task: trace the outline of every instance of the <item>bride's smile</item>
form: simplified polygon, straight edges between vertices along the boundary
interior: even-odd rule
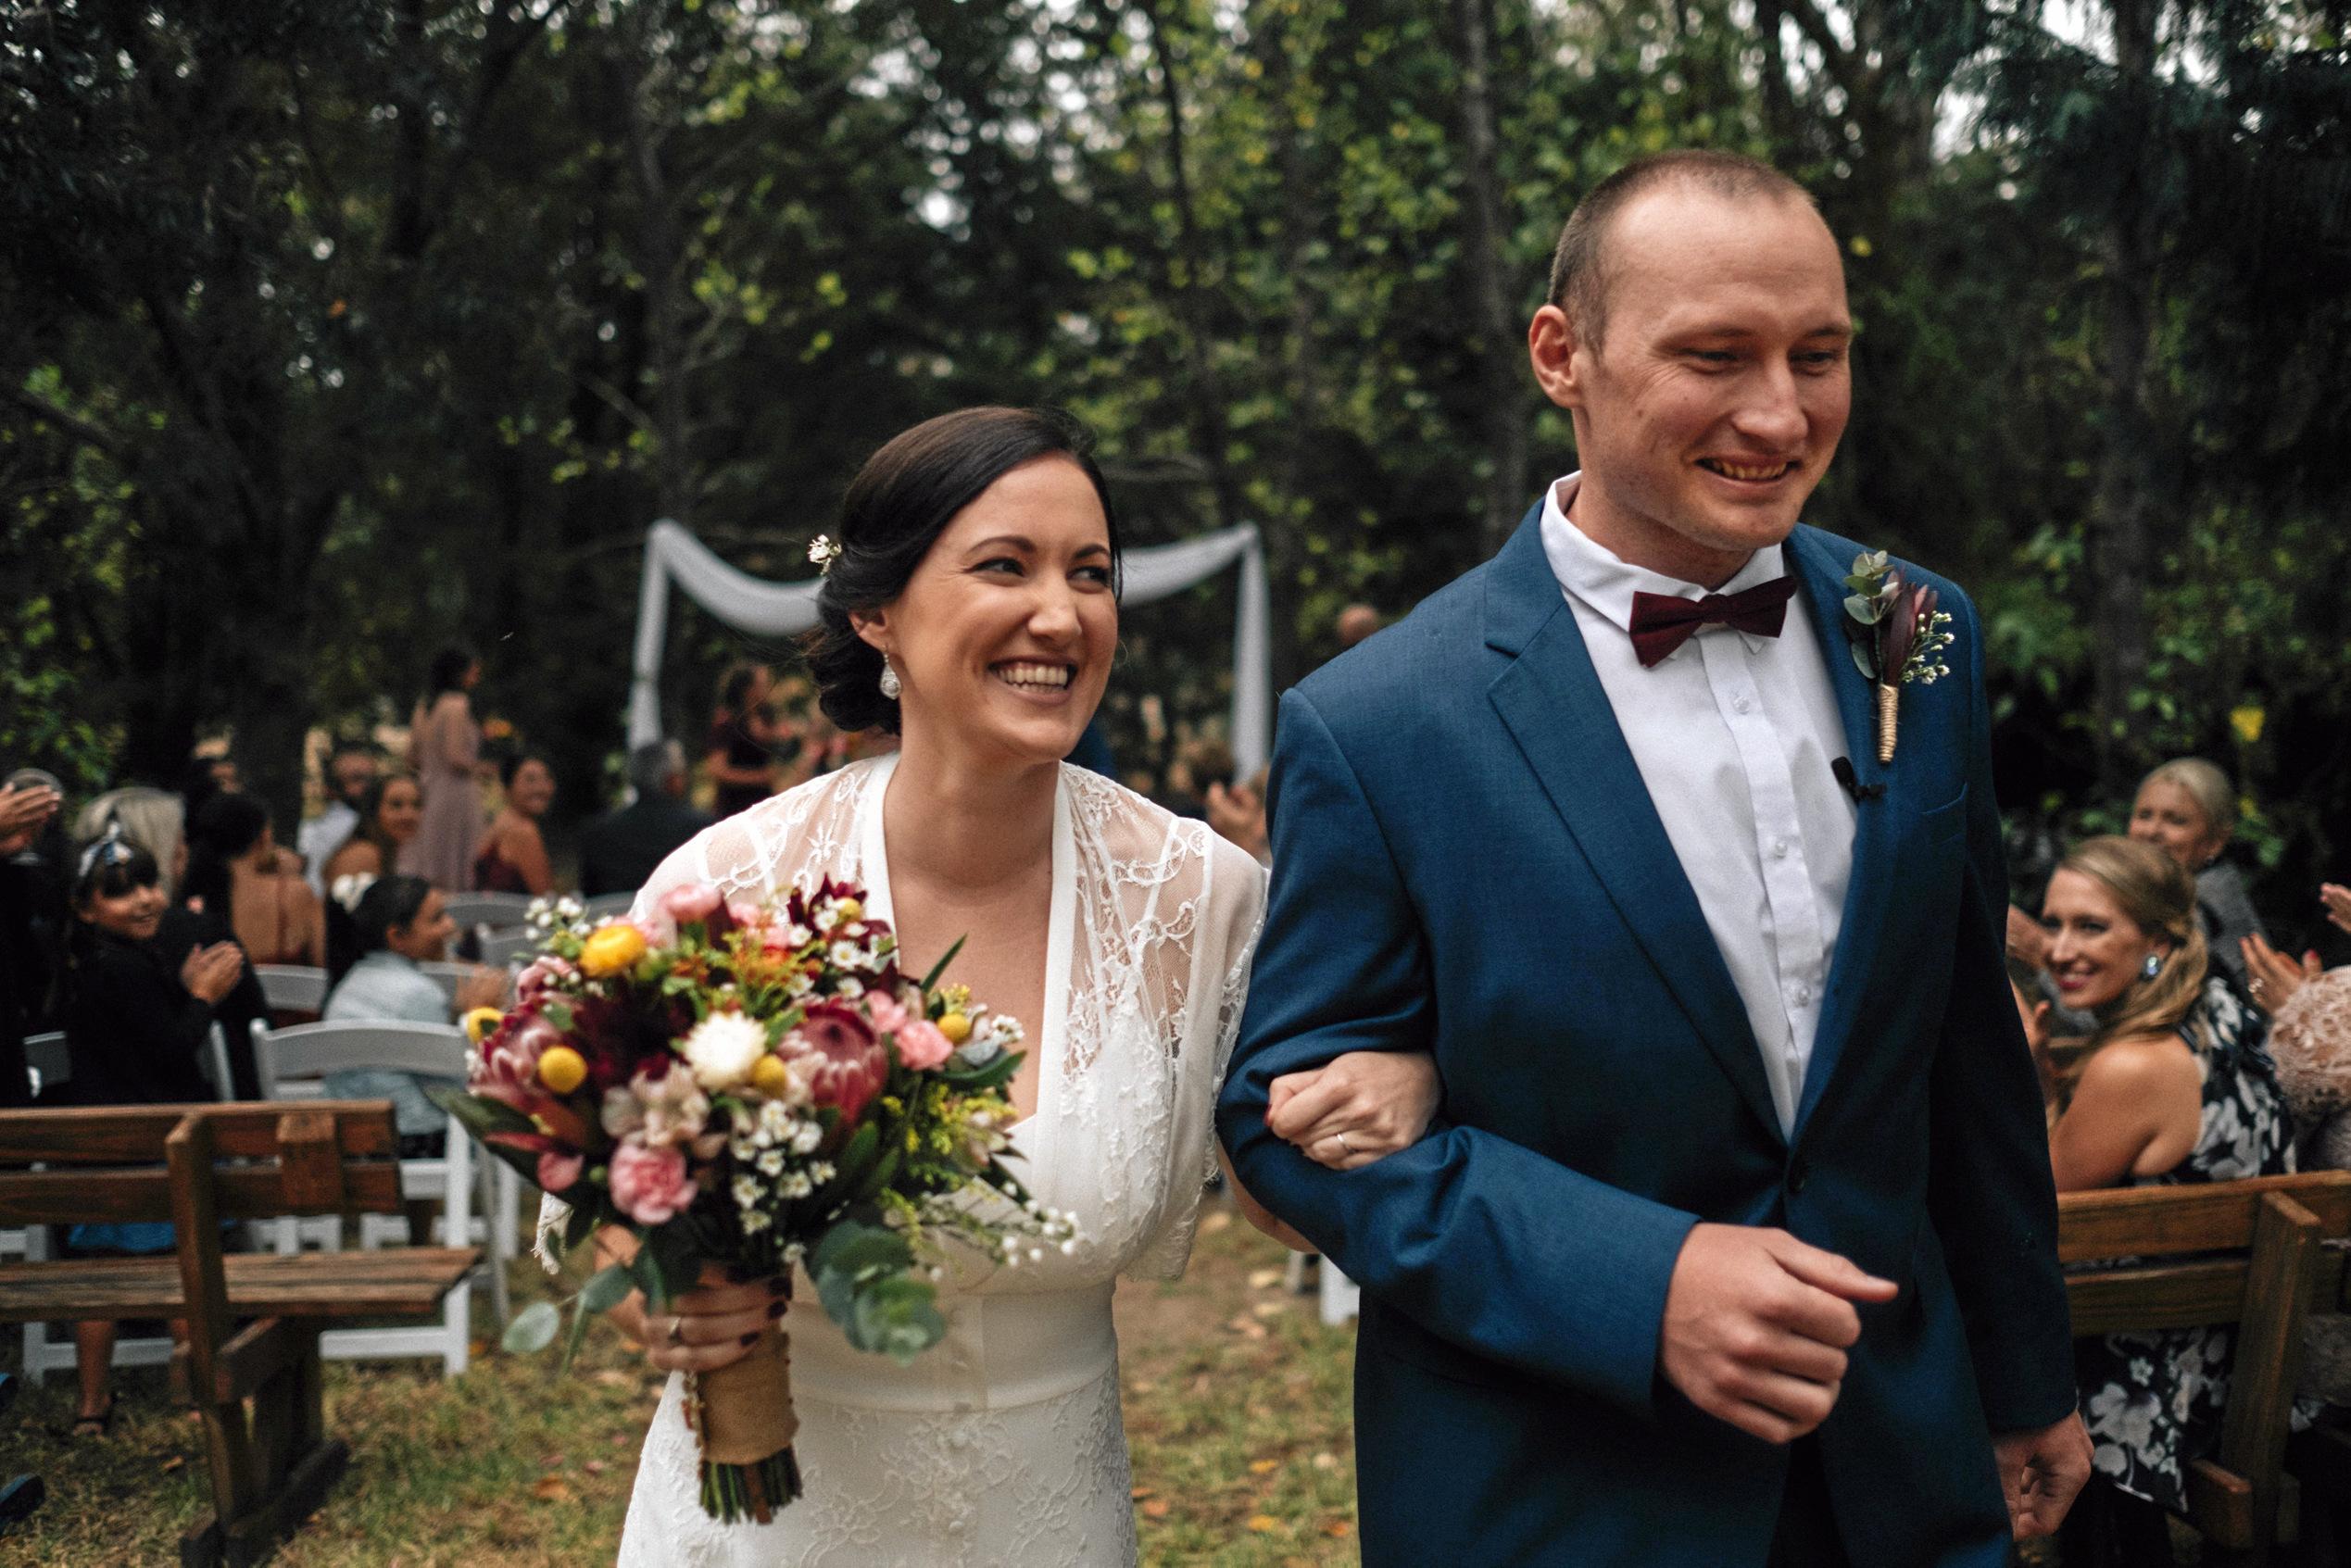
[[[1109,522],[1095,485],[1077,463],[1049,455],[1012,468],[953,517],[893,603],[859,619],[859,633],[887,655],[899,680],[907,730],[943,740],[956,752],[1024,766],[1056,761],[1073,749],[1101,698],[1119,631]]]

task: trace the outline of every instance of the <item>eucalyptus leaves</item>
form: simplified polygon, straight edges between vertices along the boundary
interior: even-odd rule
[[[1947,629],[1953,616],[1939,609],[1936,589],[1906,581],[1900,570],[1892,568],[1887,551],[1857,555],[1845,584],[1851,592],[1844,601],[1851,654],[1857,670],[1874,685],[1878,722],[1877,751],[1880,764],[1890,763],[1897,746],[1899,686],[1913,682],[1928,685],[1951,672],[1942,658],[1956,639]]]

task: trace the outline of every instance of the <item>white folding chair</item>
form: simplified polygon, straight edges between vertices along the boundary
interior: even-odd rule
[[[524,924],[534,896],[524,894],[492,892],[449,894],[445,900],[445,909],[461,929],[486,927],[494,931],[509,930]]]
[[[511,968],[529,961],[537,952],[541,939],[539,933],[526,929],[489,934],[481,940],[481,961],[488,966]]]
[[[254,966],[268,1005],[273,1010],[319,1013],[323,1010],[329,989],[327,970],[312,966],[265,964]]]
[[[400,1022],[325,1022],[255,1032],[257,1064],[265,1096],[274,1099],[317,1098],[325,1096],[324,1074],[340,1072],[385,1071],[462,1077],[466,1045],[455,1026]],[[329,1331],[321,1336],[321,1357],[350,1360],[421,1356],[440,1358],[448,1377],[459,1375],[469,1363],[471,1282],[450,1292],[438,1325]],[[402,1190],[410,1198],[439,1198],[447,1246],[471,1244],[476,1176],[469,1135],[455,1117],[449,1117],[443,1156],[401,1160]],[[495,1306],[502,1322],[506,1315],[504,1261],[493,1255],[488,1261]],[[371,1216],[360,1224],[361,1246],[371,1248],[382,1237]],[[295,1250],[295,1226],[281,1221],[280,1251]],[[340,1247],[340,1226],[316,1234],[321,1247]],[[405,1240],[405,1227],[395,1215],[391,1219]]]
[[[624,917],[633,908],[636,895],[632,892],[599,895],[584,900],[585,918],[593,922],[610,917]]]
[[[50,1372],[72,1372],[78,1365],[78,1352],[71,1336],[51,1339],[48,1323],[27,1323],[22,1327],[22,1363],[27,1380],[38,1386]],[[37,1093],[45,1096],[70,1080],[70,1054],[63,1032],[52,1032],[27,1037],[23,1044]],[[216,1022],[209,1029],[198,1064],[219,1100],[233,1098],[233,1085],[222,1027]],[[117,1367],[168,1364],[176,1342],[168,1336],[117,1338],[110,1363]],[[0,1233],[0,1254],[19,1253],[27,1262],[46,1261],[49,1255],[47,1226],[32,1226]]]

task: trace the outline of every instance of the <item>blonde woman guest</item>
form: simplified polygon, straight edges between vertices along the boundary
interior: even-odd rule
[[[402,847],[396,868],[401,873],[421,876],[446,893],[472,889],[472,860],[484,823],[476,780],[482,734],[472,713],[469,695],[482,675],[478,659],[462,647],[447,647],[434,657],[426,693],[412,716],[409,761],[421,787],[421,821],[417,835]]]
[[[2144,777],[2134,798],[2128,831],[2131,838],[2156,846],[2183,866],[2195,879],[2200,920],[2214,965],[2243,987],[2250,980],[2238,947],[2244,937],[2264,934],[2262,922],[2251,905],[2242,871],[2221,859],[2241,813],[2237,795],[2227,775],[2215,764],[2194,757],[2165,761]]]
[[[2211,969],[2192,878],[2179,860],[2148,842],[2101,836],[2076,847],[2052,876],[2042,913],[2051,937],[2048,964],[2062,1000],[2098,1021],[2084,1055],[2061,1077],[2050,1149],[2057,1190],[2192,1184],[2281,1173],[2295,1168],[2288,1113],[2258,1018]],[[2068,1532],[2112,1531],[2129,1562],[2167,1560],[2147,1554],[2167,1538],[2161,1511],[2184,1509],[2184,1468],[2218,1442],[2232,1346],[2227,1329],[2187,1329],[2082,1341],[2076,1351],[2083,1412],[2095,1446],[2095,1475]]]

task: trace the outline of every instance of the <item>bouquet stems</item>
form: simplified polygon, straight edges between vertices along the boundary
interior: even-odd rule
[[[793,1448],[798,1424],[792,1402],[787,1335],[773,1329],[741,1361],[710,1373],[688,1374],[685,1392],[688,1418],[698,1438],[702,1505],[708,1515],[730,1524],[747,1518],[770,1524],[775,1512],[802,1496],[802,1480]]]

